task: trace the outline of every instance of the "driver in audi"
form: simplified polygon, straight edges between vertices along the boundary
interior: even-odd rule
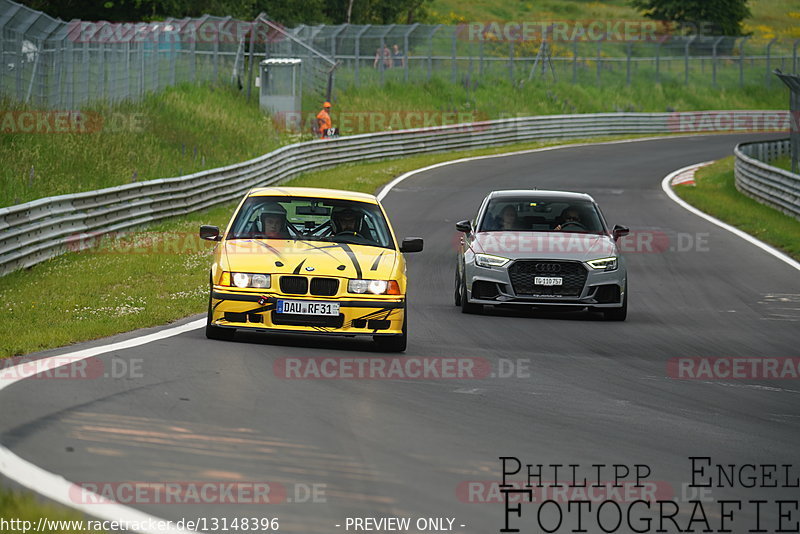
[[[562,222],[553,229],[556,231],[562,231],[564,227],[578,228],[583,229],[584,227],[579,211],[573,207],[566,207],[561,216]]]

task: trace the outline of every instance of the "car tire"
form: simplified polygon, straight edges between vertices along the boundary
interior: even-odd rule
[[[469,303],[467,295],[466,282],[462,280],[461,285],[460,301],[461,309],[462,313],[469,314],[481,314],[483,311],[483,305],[479,304]]]
[[[605,310],[604,309],[603,314],[604,320],[609,321],[625,321],[627,316],[627,306],[628,294],[627,283],[626,281],[625,292],[622,307]]]
[[[455,273],[454,296],[454,302],[455,306],[461,306],[461,285],[459,272],[457,267]]]
[[[373,336],[373,341],[377,349],[381,352],[404,352],[407,347],[407,340],[408,336],[407,329],[407,305],[403,307],[404,313],[404,319],[402,329],[402,333],[399,335],[385,336]]]
[[[217,340],[224,341],[229,341],[233,340],[235,333],[235,328],[224,328],[208,324],[206,325],[205,334],[207,339]]]
[[[226,341],[231,341],[234,337],[236,329],[232,328],[225,328],[216,326],[211,323],[212,319],[211,300],[211,292],[213,289],[212,287],[209,293],[209,299],[207,315],[207,323],[205,329],[205,334],[207,339]]]

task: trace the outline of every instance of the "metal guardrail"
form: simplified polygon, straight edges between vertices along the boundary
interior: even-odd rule
[[[781,157],[790,155],[791,146],[789,138],[782,140],[739,144],[735,149],[735,185],[739,191],[762,203],[773,207],[800,220],[800,175],[772,166],[767,163]]]
[[[308,171],[319,170],[349,162],[393,158],[423,153],[459,150],[545,139],[581,138],[626,134],[660,134],[681,132],[681,113],[608,113],[604,114],[563,115],[517,118],[390,132],[368,134],[293,144],[248,161],[185,176],[124,185],[95,191],[45,198],[22,204],[0,209],[0,275],[36,264],[67,251],[85,248],[87,239],[104,233],[121,231],[172,216],[181,215],[240,198],[252,187],[274,184]],[[756,120],[766,113],[779,114],[784,112],[738,111],[715,113],[733,114],[746,119],[750,114]],[[732,130],[751,121],[744,120],[730,125]]]

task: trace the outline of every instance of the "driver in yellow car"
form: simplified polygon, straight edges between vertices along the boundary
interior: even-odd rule
[[[287,218],[286,209],[277,203],[267,205],[260,216],[262,228],[262,232],[265,237],[271,239],[284,239],[289,237],[287,226]]]

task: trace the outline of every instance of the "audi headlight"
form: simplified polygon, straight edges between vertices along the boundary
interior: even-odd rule
[[[234,286],[241,288],[269,288],[271,284],[271,276],[268,274],[263,274],[241,273],[237,272],[235,273],[231,273],[231,278]]]
[[[352,279],[348,281],[348,292],[352,293],[361,294],[369,293],[378,295],[379,294],[400,294],[398,282],[392,280],[388,281],[384,280],[374,280]]]
[[[488,268],[497,267],[501,267],[508,263],[510,260],[506,258],[498,256],[486,254],[475,254],[475,264],[482,267]]]
[[[596,270],[600,270],[611,271],[616,270],[618,265],[618,261],[617,257],[607,257],[593,260],[586,262],[589,266]]]

